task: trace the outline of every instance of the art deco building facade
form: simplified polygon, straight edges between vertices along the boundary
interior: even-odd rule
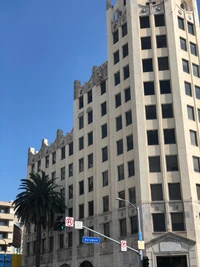
[[[58,130],[55,142],[48,146],[47,140],[43,140],[41,150],[36,153],[30,148],[28,156],[28,172],[44,170],[48,175],[57,177],[68,208],[65,214],[83,221],[84,225],[119,240],[126,239],[129,246],[137,249],[137,215],[135,209],[116,200],[118,196],[139,206],[141,210],[142,228],[145,245],[144,255],[149,257],[151,267],[179,266],[200,267],[200,152],[199,148],[200,98],[199,46],[200,42],[199,22],[196,1],[192,0],[183,1],[179,0],[158,1],[134,0],[118,0],[114,6],[107,0],[107,33],[108,61],[99,67],[93,67],[91,79],[82,86],[78,80],[74,84],[74,123],[72,132],[64,136],[62,131]],[[52,229],[43,231],[41,266],[57,267],[61,265],[74,267],[81,266],[107,267],[138,266],[138,256],[132,252],[121,252],[118,245],[102,239],[100,245],[87,245],[81,243],[81,236],[91,234],[80,230],[68,228],[63,232],[55,233]],[[30,232],[25,237],[25,249],[24,266],[33,266],[35,235]]]

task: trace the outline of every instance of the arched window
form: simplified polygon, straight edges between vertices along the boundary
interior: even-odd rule
[[[81,263],[80,267],[94,267],[91,262],[87,261],[85,261]]]
[[[70,265],[66,264],[64,264],[59,267],[70,267]]]

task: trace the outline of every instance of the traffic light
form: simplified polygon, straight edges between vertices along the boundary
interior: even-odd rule
[[[149,267],[149,258],[146,256],[144,256],[143,259],[143,266],[141,267]]]
[[[65,223],[64,216],[63,215],[59,215],[56,220],[54,224],[54,231],[61,231],[65,229]]]

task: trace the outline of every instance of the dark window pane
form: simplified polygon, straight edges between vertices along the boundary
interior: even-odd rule
[[[127,35],[128,32],[127,23],[123,25],[122,28],[122,36],[123,38],[126,34]]]
[[[155,25],[156,27],[165,26],[165,21],[164,14],[160,15],[155,15]]]
[[[89,202],[88,203],[88,215],[89,217],[94,215],[94,203],[95,202],[91,201]]]
[[[83,116],[79,118],[79,129],[82,129],[84,126],[84,117]]]
[[[100,87],[101,85],[101,95],[105,93],[106,93],[106,82],[104,81],[105,82],[101,83]]]
[[[120,82],[120,72],[118,72],[114,74],[114,78],[115,86],[119,84]]]
[[[120,222],[120,236],[126,236],[127,235],[126,220],[127,219],[121,219]]]
[[[117,155],[119,155],[123,154],[123,140],[121,140],[123,139],[119,140],[116,142],[117,146]]]
[[[150,28],[150,25],[149,16],[144,16],[146,17],[140,17],[140,27],[141,29],[146,28]]]
[[[187,51],[187,48],[186,39],[182,38],[180,38],[180,46],[182,50]]]
[[[80,137],[82,138],[79,138],[79,150],[82,150],[84,147],[84,137]]]
[[[69,155],[70,157],[73,153],[73,142],[69,144]]]
[[[128,78],[130,75],[129,69],[129,65],[123,68],[124,77],[124,80]]]
[[[195,120],[194,113],[194,108],[191,106],[187,106],[188,119],[195,121],[193,120]]]
[[[102,139],[105,139],[103,138],[107,137],[107,124],[105,124],[101,126],[102,135]]]
[[[108,171],[104,171],[103,173],[102,171],[102,181],[103,187],[108,186]]]
[[[130,135],[126,137],[127,141],[127,151],[129,151],[133,149],[133,135]]]
[[[116,95],[115,96],[115,106],[116,108],[120,106],[121,106],[121,93],[120,93]]]
[[[178,171],[178,162],[177,155],[169,155],[167,156],[166,157],[166,164],[167,172]]]
[[[152,214],[153,218],[153,226],[154,232],[164,232],[166,231],[165,222],[165,214],[163,213],[159,214]]]
[[[184,20],[182,18],[178,17],[178,27],[183,30],[184,30]]]
[[[79,109],[83,108],[84,104],[83,97],[82,95],[79,99]]]
[[[172,104],[164,104],[160,105],[162,106],[162,115],[163,119],[166,118],[173,118],[173,113]]]
[[[161,171],[160,166],[160,156],[153,156],[149,157],[149,171],[152,172],[159,172]]]
[[[151,197],[152,201],[162,201],[163,199],[163,197],[162,184],[153,184],[149,185],[151,186]]]
[[[129,199],[130,203],[135,204],[136,202],[136,192],[135,187],[133,187],[129,189]]]
[[[137,216],[132,217],[130,218],[131,222],[131,234],[136,234],[138,231]]]
[[[156,36],[156,38],[157,48],[162,48],[167,47],[167,44],[166,35],[160,35]]]
[[[102,162],[104,162],[108,160],[108,149],[109,148],[105,147],[103,148],[102,149]]]
[[[148,105],[150,106],[145,106],[146,115],[146,119],[149,120],[157,119],[156,112],[156,106],[154,105]]]
[[[131,111],[129,111],[125,113],[126,119],[126,126],[130,125],[131,123],[132,125],[132,115]]]
[[[151,37],[142,37],[141,40],[141,46],[142,50],[152,49],[151,48]]]
[[[171,92],[171,87],[170,80],[160,80],[160,93],[163,94],[170,94]]]
[[[158,58],[158,65],[159,71],[165,70],[169,70],[168,57],[160,57],[162,58]]]
[[[197,132],[196,131],[190,130],[190,135],[191,145],[198,146],[197,136]]]
[[[197,109],[198,119],[199,123],[200,121],[200,109]]]
[[[92,153],[88,155],[88,168],[92,168],[93,166],[93,153]]]
[[[175,129],[166,129],[162,130],[164,131],[164,140],[165,144],[174,144],[176,143],[175,134]]]
[[[192,96],[191,84],[187,82],[184,82],[185,90],[185,94],[189,96]]]
[[[183,71],[187,73],[191,73],[189,71],[189,64],[187,60],[182,59]]]
[[[93,111],[89,111],[91,112],[88,112],[88,124],[89,124],[93,122]]]
[[[87,93],[88,100],[88,104],[92,102],[92,90]]]
[[[197,195],[197,199],[200,200],[200,184],[196,184]]]
[[[193,163],[194,171],[199,173],[200,171],[200,158],[198,157],[193,156]]]
[[[124,180],[124,164],[117,166],[118,176],[118,181]]]
[[[93,132],[89,132],[91,133],[88,133],[88,146],[92,145],[93,143]]]
[[[193,75],[199,78],[200,77],[199,70],[199,66],[195,64],[192,64],[193,71]]]
[[[106,102],[105,102],[101,104],[101,116],[103,116],[107,114],[107,107]]]
[[[93,177],[89,177],[88,180],[88,192],[92,192],[93,190]]]
[[[118,197],[122,199],[125,199],[125,191],[122,191],[118,192]],[[124,207],[125,207],[125,203],[126,202],[122,201],[117,202],[119,203],[119,208]]]
[[[134,176],[135,174],[134,160],[133,160],[129,162],[128,163],[128,177]]]
[[[190,50],[191,54],[195,55],[196,56],[197,55],[197,51],[196,44],[190,42]]]
[[[184,217],[183,213],[171,213],[172,230],[173,231],[185,231],[184,221]]]
[[[127,55],[128,56],[129,53],[128,44],[129,43],[125,44],[122,48],[123,57],[124,59]]]
[[[122,116],[120,116],[116,118],[116,131],[118,131],[122,129]]]
[[[103,196],[103,212],[105,212],[109,211],[109,196],[105,196],[104,198]]]
[[[147,139],[148,145],[158,145],[158,130],[151,130],[147,131]]]
[[[83,195],[84,193],[84,181],[80,181],[79,184],[79,195]]]
[[[79,172],[85,171],[84,170],[84,158],[80,158],[82,159],[79,159]]]
[[[155,94],[154,89],[154,82],[153,81],[151,82],[144,82],[144,95],[154,95]]]
[[[131,98],[130,88],[128,88],[124,90],[125,100],[125,102],[128,102]]]
[[[118,29],[117,31],[113,33],[113,44],[117,43],[119,39]]]
[[[114,64],[117,64],[119,61],[119,50],[117,51],[113,54],[114,58]]]
[[[172,200],[180,200],[182,199],[181,196],[180,183],[170,183],[168,184],[169,194],[169,199]]]
[[[142,60],[143,68],[143,72],[152,72],[153,70],[153,66],[152,59],[144,59]]]
[[[188,32],[193,35],[194,35],[194,25],[190,23],[188,23]]]

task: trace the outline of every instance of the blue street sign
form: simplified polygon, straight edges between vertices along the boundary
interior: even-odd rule
[[[138,240],[141,241],[143,240],[142,233],[143,232],[138,232]]]
[[[100,242],[100,238],[98,237],[91,237],[83,236],[82,239],[82,243],[90,243],[99,244]]]

